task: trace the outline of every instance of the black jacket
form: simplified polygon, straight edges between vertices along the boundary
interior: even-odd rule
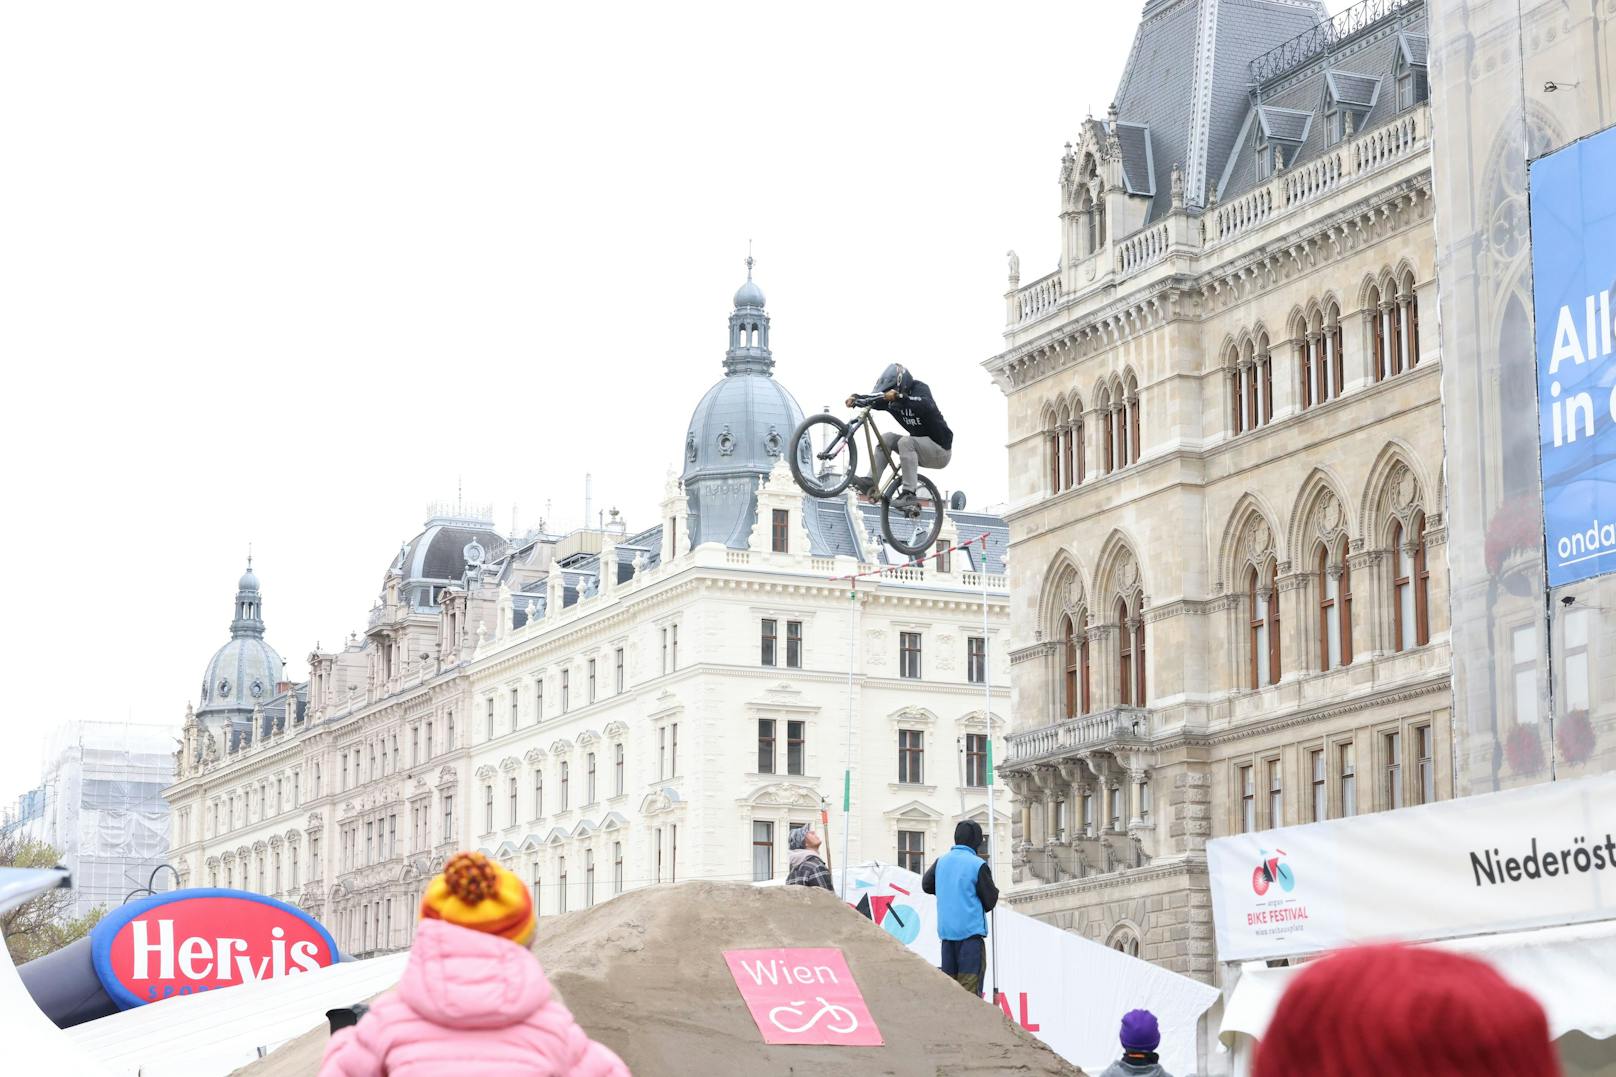
[[[894,417],[909,435],[927,437],[944,449],[951,451],[953,435],[937,405],[927,384],[913,379],[906,391],[900,390],[898,398],[890,403],[883,400],[872,405],[872,409],[886,411]]]

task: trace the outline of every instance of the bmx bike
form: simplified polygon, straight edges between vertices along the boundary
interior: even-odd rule
[[[889,477],[878,496],[882,530],[885,540],[894,548],[911,557],[922,556],[933,547],[941,531],[945,515],[944,500],[933,480],[919,473],[912,505],[893,505],[901,490],[901,462],[879,436],[870,406],[881,399],[881,394],[854,394],[853,400],[858,412],[846,422],[827,411],[807,417],[792,434],[790,467],[799,486],[812,497],[829,498],[841,494],[857,475],[859,455],[858,436],[860,429],[871,461],[881,454]]]

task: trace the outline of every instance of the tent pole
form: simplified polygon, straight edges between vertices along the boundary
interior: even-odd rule
[[[982,559],[980,577],[982,583],[984,715],[986,726],[985,779],[987,786],[989,868],[997,868],[996,847],[996,826],[993,763],[993,746],[991,672],[989,655],[988,534],[982,536]],[[993,925],[990,932],[991,962],[991,999],[998,999],[996,909],[989,915]],[[995,883],[1002,885],[1001,880],[995,878]]]
[[[858,617],[856,578],[849,579],[849,653],[847,679],[848,691],[848,708],[843,800],[843,856],[841,860],[842,900],[848,901],[848,883],[847,874],[850,861],[849,848],[851,827],[850,810],[851,776],[853,753],[854,707],[854,665],[856,657],[856,648]]]

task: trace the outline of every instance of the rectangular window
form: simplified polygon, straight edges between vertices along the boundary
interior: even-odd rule
[[[533,818],[538,819],[544,815],[543,801],[543,773],[541,767],[536,767],[534,771],[533,796]]]
[[[494,796],[492,784],[485,784],[485,833],[492,832],[494,828]]]
[[[518,778],[513,774],[508,780],[508,825],[513,827],[517,824],[519,816],[518,811]]]
[[[899,867],[917,874],[924,874],[924,832],[900,830],[898,834],[897,858]]]
[[[670,672],[669,665],[669,629],[665,627],[660,630],[661,648],[661,673],[665,675]]]
[[[987,734],[966,734],[965,741],[966,785],[972,788],[981,788],[987,785]]]
[[[1563,621],[1564,687],[1564,711],[1568,714],[1574,711],[1590,709],[1589,650],[1589,612],[1585,610],[1574,610],[1566,613]]]
[[[561,672],[561,710],[563,714],[569,713],[570,705],[570,669],[563,669]]]
[[[1282,769],[1280,760],[1274,759],[1267,762],[1268,794],[1268,814],[1267,823],[1270,828],[1276,828],[1283,825]]]
[[[773,878],[774,850],[774,823],[767,821],[754,821],[752,846],[753,852],[753,881],[767,881]]]
[[[899,730],[898,782],[908,784],[923,784],[923,730]]]
[[[454,841],[455,835],[453,808],[453,796],[446,793],[443,797],[443,827],[442,842],[447,843]]]
[[[559,811],[566,812],[569,807],[569,763],[563,759],[559,766]]]
[[[761,774],[773,774],[775,770],[775,719],[759,719],[757,725],[758,729],[757,742],[757,772]]]
[[[590,704],[597,700],[597,660],[591,657],[587,662],[587,682],[588,694],[587,699]]]
[[[585,849],[585,901],[586,907],[590,907],[594,904],[595,896],[594,890],[595,878],[594,853],[592,849]]]
[[[566,857],[558,857],[557,865],[558,911],[563,913],[567,911],[567,886],[568,880],[566,862]]]
[[[1241,799],[1241,832],[1249,833],[1257,830],[1254,767],[1247,765],[1238,768],[1238,777]]]
[[[1401,739],[1401,732],[1392,732],[1384,735],[1385,769],[1385,787],[1384,791],[1386,807],[1395,809],[1404,806],[1404,794],[1402,778]]]
[[[900,632],[900,658],[899,667],[900,677],[916,679],[921,678],[921,634],[917,632]]]
[[[654,873],[653,878],[655,883],[660,884],[662,880],[662,829],[658,826],[654,831]]]
[[[934,565],[937,572],[942,573],[949,573],[951,569],[951,548],[946,538],[939,538],[934,546]]]
[[[761,664],[765,666],[777,666],[777,621],[773,619],[761,619]]]
[[[540,914],[542,907],[541,902],[542,890],[540,865],[536,860],[532,865],[532,893],[533,909],[536,919]]]
[[[486,715],[487,732],[486,739],[491,741],[495,736],[495,700],[491,697],[487,700]]]
[[[670,854],[669,858],[670,872],[670,881],[677,883],[678,823],[670,826]]]
[[[971,636],[967,638],[967,666],[968,682],[974,684],[984,684],[986,680],[986,658],[985,637]]]
[[[446,713],[446,748],[451,751],[457,747],[457,743],[455,733],[454,713],[452,709]]]
[[[624,879],[622,841],[613,842],[613,894],[619,894],[623,892]]]
[[[670,775],[677,777],[679,773],[677,752],[678,744],[678,722],[670,725]]]
[[[1323,749],[1316,749],[1309,752],[1309,768],[1311,787],[1311,814],[1310,821],[1315,822],[1323,821],[1328,818],[1327,781],[1325,754]]]
[[[669,630],[670,648],[670,671],[677,671],[678,667],[678,647],[679,629],[677,623],[670,626]]]
[[[1122,800],[1122,786],[1112,786],[1109,791],[1109,804],[1110,826],[1113,831],[1123,831],[1124,815]]]
[[[535,699],[536,723],[542,722],[545,716],[545,683],[542,676],[535,679]]]
[[[614,747],[614,769],[615,773],[614,790],[614,795],[621,796],[625,791],[625,746],[621,743],[617,743]]]
[[[510,691],[510,731],[518,730],[519,724],[519,689],[513,687]]]
[[[1354,743],[1348,742],[1337,745],[1338,761],[1338,779],[1340,783],[1342,816],[1349,817],[1357,814],[1355,755]]]
[[[1150,821],[1152,808],[1152,791],[1150,783],[1147,779],[1138,783],[1139,811],[1140,818],[1146,822]]]
[[[420,764],[420,728],[418,724],[411,727],[411,749],[412,767]]]
[[[614,650],[614,693],[619,694],[625,691],[626,684],[625,661],[625,650],[622,646]]]
[[[787,774],[800,776],[805,774],[805,721],[787,721]]]
[[[1527,625],[1512,630],[1512,649],[1515,714],[1516,723],[1522,725],[1536,725],[1539,720],[1539,699],[1537,669],[1537,653],[1535,625]]]
[[[789,552],[789,510],[775,509],[772,513],[772,542],[771,547],[773,552],[782,553]]]
[[[390,815],[388,821],[388,834],[387,853],[389,860],[397,855],[397,821],[398,817],[396,813]]]
[[[658,728],[658,780],[663,780],[668,777],[667,766],[667,726]]]
[[[586,773],[586,804],[593,804],[597,803],[596,792],[596,755],[593,751],[587,754]]]
[[[803,664],[802,646],[803,642],[802,623],[798,621],[788,621],[786,625],[786,664],[788,668],[801,669]]]
[[[429,719],[425,722],[424,741],[425,758],[430,759],[434,753],[433,726],[433,721]]]
[[[1436,800],[1435,789],[1434,752],[1434,731],[1432,726],[1428,724],[1416,727],[1415,731],[1418,755],[1419,803],[1432,803]]]

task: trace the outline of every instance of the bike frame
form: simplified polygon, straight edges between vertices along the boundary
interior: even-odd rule
[[[883,500],[894,485],[900,483],[902,478],[901,461],[896,453],[888,449],[879,432],[870,407],[865,405],[848,425],[862,427],[870,460],[869,473],[873,481],[875,453],[879,452],[886,461],[886,469],[889,479],[885,485],[871,492],[878,501]],[[855,430],[849,436],[856,436]]]

